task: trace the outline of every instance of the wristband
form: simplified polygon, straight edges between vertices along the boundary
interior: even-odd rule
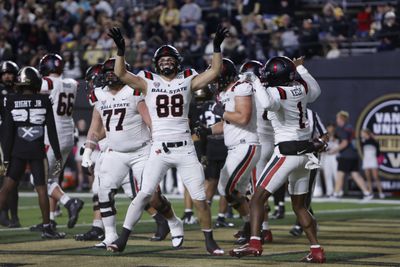
[[[91,148],[85,148],[83,153],[82,158],[90,158],[91,155],[93,151]]]
[[[221,53],[221,47],[219,46],[214,46],[213,51],[215,53]]]

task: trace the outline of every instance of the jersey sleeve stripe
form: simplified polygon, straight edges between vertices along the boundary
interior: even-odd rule
[[[308,92],[308,86],[306,82],[301,78],[297,80],[297,81],[303,85],[305,89],[306,95]]]
[[[286,91],[283,89],[279,87],[277,87],[277,89],[279,93],[281,99],[287,99]]]
[[[53,82],[50,78],[46,77],[43,77],[43,79],[47,82],[48,86],[48,90],[52,90],[54,88],[53,83]]]
[[[152,80],[153,80],[153,76],[151,72],[145,71],[144,70],[145,76],[146,78]]]
[[[191,69],[188,69],[184,71],[184,78],[186,78],[192,75],[193,73]]]
[[[133,95],[136,96],[140,96],[141,93],[140,90],[136,89],[133,90]]]

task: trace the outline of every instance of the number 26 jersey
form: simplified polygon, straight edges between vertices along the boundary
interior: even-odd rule
[[[152,137],[153,141],[170,141],[174,142],[187,140],[186,141],[192,140],[188,120],[189,107],[192,96],[191,87],[191,81],[198,73],[193,69],[188,69],[178,73],[176,77],[170,81],[164,80],[161,76],[151,72],[146,71],[142,71],[137,74],[147,82],[147,93],[145,99],[152,122]]]

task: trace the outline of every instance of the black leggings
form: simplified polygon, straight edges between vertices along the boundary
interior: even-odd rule
[[[14,181],[18,182],[20,178],[24,173],[27,165],[29,163],[33,177],[35,187],[36,186],[47,185],[48,175],[48,162],[46,158],[42,159],[23,159],[15,157],[11,157],[10,165],[7,172],[7,176],[14,180]]]

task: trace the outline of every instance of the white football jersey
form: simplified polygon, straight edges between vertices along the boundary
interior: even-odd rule
[[[60,142],[71,136],[73,137],[74,129],[74,122],[72,116],[74,106],[77,93],[78,83],[76,80],[69,78],[62,78],[62,76],[57,77],[51,76],[43,77],[41,89],[41,93],[49,94],[52,102],[54,117],[56,125],[57,132]],[[46,134],[46,143],[48,144],[47,132]]]
[[[152,141],[171,141],[173,142],[187,140],[187,141],[191,140],[191,133],[189,127],[189,123],[188,115],[190,102],[192,97],[191,86],[191,81],[198,73],[193,69],[188,69],[178,73],[176,77],[170,81],[164,80],[161,76],[151,72],[146,71],[142,71],[137,74],[147,82],[147,93],[145,97],[152,123]]]
[[[267,89],[267,94],[261,95],[262,91],[257,92],[257,94],[263,106],[268,109],[268,119],[271,120],[275,135],[275,144],[285,141],[294,141],[309,140],[311,135],[309,123],[307,116],[307,103],[313,102],[320,94],[320,88],[318,84],[303,66],[298,66],[297,71],[300,75],[302,79],[289,86],[269,87]]]
[[[96,110],[100,113],[106,133],[108,148],[120,152],[132,152],[143,146],[145,143],[150,141],[150,133],[137,108],[138,103],[144,100],[139,91],[140,90],[134,90],[126,84],[122,89],[113,95],[107,86],[103,89],[97,87],[91,94],[90,99]]]
[[[236,125],[227,121],[224,121],[223,129],[224,131],[224,137],[225,145],[228,147],[234,146],[240,144],[259,144],[259,139],[257,133],[257,126],[256,109],[255,98],[253,94],[253,87],[251,83],[245,82],[236,82],[233,86],[225,91],[221,92],[219,96],[221,103],[225,106],[225,111],[234,112],[235,110],[235,96],[252,96],[252,115],[250,121],[246,126],[242,126]]]
[[[274,134],[272,126],[271,121],[263,117],[265,111],[266,112],[267,112],[264,108],[261,102],[263,100],[261,100],[256,96],[259,94],[255,94],[255,99],[257,114],[257,132],[260,138],[260,140],[262,135],[263,139],[270,138],[273,140],[274,136]],[[260,90],[266,90],[264,86],[257,86],[256,84],[252,84],[255,91]]]

